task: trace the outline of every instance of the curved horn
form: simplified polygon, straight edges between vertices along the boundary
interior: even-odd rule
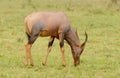
[[[88,36],[85,30],[85,36],[86,36],[85,40],[82,44],[81,47],[84,47],[88,39]]]
[[[77,37],[79,38],[77,31],[77,28],[75,32]]]

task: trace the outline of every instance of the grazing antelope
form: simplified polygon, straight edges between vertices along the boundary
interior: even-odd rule
[[[34,65],[31,54],[31,49],[32,45],[34,42],[38,37],[38,36],[45,37],[50,36],[49,42],[48,45],[47,53],[45,59],[42,63],[44,65],[46,65],[47,59],[52,47],[52,45],[54,41],[55,38],[59,39],[60,45],[62,56],[62,60],[63,66],[66,66],[66,63],[64,53],[64,40],[66,40],[70,46],[71,48],[72,53],[74,61],[74,64],[75,66],[79,64],[80,62],[80,56],[82,53],[84,49],[88,37],[86,31],[85,34],[86,38],[84,42],[81,45],[79,39],[77,32],[71,27],[69,20],[68,22],[68,20],[67,16],[62,12],[35,12],[37,13],[32,13],[32,14],[27,16],[25,19],[26,28],[26,32],[28,39],[28,41],[26,45],[26,47],[25,62],[24,60],[25,65],[28,65],[28,59],[30,59],[30,65]]]

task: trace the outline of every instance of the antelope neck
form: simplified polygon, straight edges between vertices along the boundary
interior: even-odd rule
[[[72,49],[72,51],[75,47],[79,47],[80,46],[80,42],[78,37],[75,31],[75,29],[74,31],[71,27],[71,29],[65,37],[65,39],[71,47]]]

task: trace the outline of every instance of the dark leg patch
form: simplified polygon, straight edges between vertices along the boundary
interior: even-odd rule
[[[48,47],[52,46],[52,45],[54,41],[54,37],[52,37],[48,44]]]
[[[28,42],[29,44],[33,44],[39,35],[41,30],[45,27],[44,23],[40,22],[36,23],[32,28],[32,32],[30,37],[27,33],[28,37]]]
[[[60,42],[60,47],[61,49],[64,45],[64,41]]]
[[[64,45],[64,34],[61,35],[60,44],[61,49]]]
[[[39,34],[41,30],[43,30],[45,28],[45,24],[41,22],[39,22],[35,24],[32,29],[32,34]]]
[[[33,44],[37,38],[39,36],[37,35],[32,35],[29,40],[28,42],[29,44]]]
[[[28,41],[30,39],[30,35],[26,32],[27,37]]]

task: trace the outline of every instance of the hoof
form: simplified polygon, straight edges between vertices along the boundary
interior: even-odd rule
[[[64,67],[66,67],[66,64],[61,65]]]
[[[26,66],[28,66],[28,64],[23,64]]]
[[[47,66],[46,65],[43,61],[42,64],[43,66]]]
[[[34,64],[30,64],[30,66],[34,66]]]
[[[24,65],[27,66],[28,66],[28,63],[24,62]]]

